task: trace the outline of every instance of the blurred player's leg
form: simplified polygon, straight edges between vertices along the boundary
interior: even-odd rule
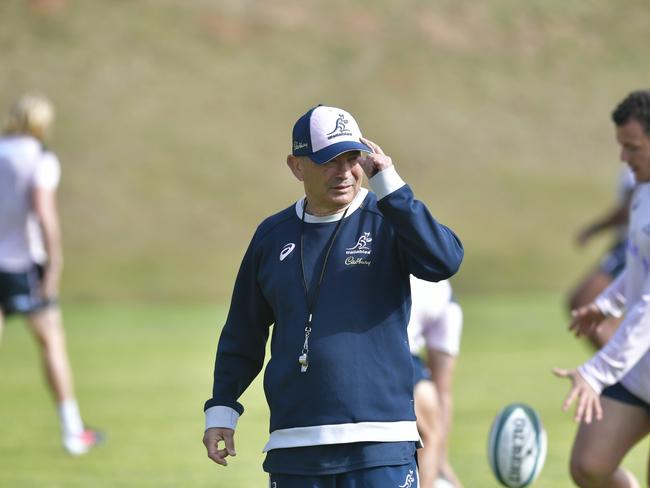
[[[439,452],[440,474],[456,488],[461,488],[462,484],[458,479],[450,463],[448,454],[450,433],[453,420],[453,395],[452,390],[453,382],[453,378],[456,362],[456,357],[444,352],[428,349],[428,364],[431,371],[432,379],[436,387],[438,394],[440,409],[441,424],[439,430]]]
[[[442,315],[435,321],[428,324],[425,330],[429,370],[438,394],[442,421],[439,430],[439,451],[440,477],[448,481],[456,488],[463,488],[451,465],[449,458],[449,444],[451,428],[453,420],[453,378],[461,341],[463,322],[463,316],[462,309],[458,303],[452,301],[448,305]]]
[[[4,317],[2,312],[0,310],[0,346],[2,343],[2,341],[4,329]]]
[[[616,488],[638,488],[639,484],[630,473],[620,467],[621,461],[633,446],[650,432],[650,415],[647,408],[628,404],[601,395],[603,411],[603,419],[589,424],[582,423],[579,427],[573,447],[570,466],[571,475],[575,483],[582,488],[595,488],[599,487]]]
[[[58,307],[50,307],[28,315],[28,323],[40,347],[45,374],[52,393],[57,403],[74,398],[72,382],[72,376],[66,350],[65,337]]]
[[[416,384],[414,389],[415,411],[417,419],[417,427],[423,442],[424,447],[417,451],[418,459],[418,469],[420,477],[420,482],[422,487],[430,488],[434,486],[434,482],[437,477],[439,470],[438,448],[439,444],[439,433],[441,421],[441,417],[438,402],[438,397],[434,384],[429,380],[421,380]]]
[[[103,437],[101,433],[89,429],[85,429],[80,415],[78,405],[74,395],[72,375],[65,344],[65,336],[59,307],[49,307],[42,310],[28,315],[28,323],[40,347],[44,370],[51,392],[57,404],[61,427],[63,446],[70,454],[77,455],[84,454],[91,448],[100,443]]]

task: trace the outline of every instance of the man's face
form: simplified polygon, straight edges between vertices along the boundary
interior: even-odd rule
[[[342,154],[327,163],[319,165],[313,162],[307,157],[289,157],[288,163],[296,177],[303,182],[308,203],[307,211],[314,215],[326,215],[335,213],[342,210],[350,204],[360,189],[363,176],[363,170],[357,162],[359,151],[351,151]]]
[[[621,148],[620,159],[628,164],[635,176],[636,182],[646,182],[650,181],[650,138],[645,132],[642,125],[636,119],[632,119],[625,124],[616,128],[616,138]]]

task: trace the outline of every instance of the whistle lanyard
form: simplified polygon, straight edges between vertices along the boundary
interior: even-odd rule
[[[309,294],[305,271],[304,248],[304,234],[305,216],[307,201],[305,198],[302,213],[300,235],[300,245],[301,267],[306,304],[307,304],[307,323],[305,329],[305,337],[301,355],[299,356],[298,361],[301,367],[301,373],[305,373],[308,368],[309,340],[312,329],[312,323],[313,315],[320,291],[329,256],[335,240],[341,228],[343,221],[348,213],[349,205],[345,210],[341,218],[338,222],[329,240],[324,260],[314,294],[311,301],[309,299]]]

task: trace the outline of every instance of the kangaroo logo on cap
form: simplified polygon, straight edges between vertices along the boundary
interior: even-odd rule
[[[349,120],[345,119],[344,114],[339,114],[338,119],[337,117],[335,128],[331,132],[327,134],[327,138],[330,139],[341,136],[346,135],[352,135],[352,133],[347,127]]]
[[[344,131],[346,128],[346,126],[349,121],[345,119],[344,114],[339,114],[339,116],[337,120],[336,121],[336,125],[334,129],[334,130],[327,134],[328,135],[334,134],[337,130]]]

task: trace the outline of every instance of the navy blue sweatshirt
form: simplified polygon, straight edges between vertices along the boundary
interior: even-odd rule
[[[377,194],[362,189],[348,209],[328,256],[320,290],[316,292],[329,241],[342,214],[322,218],[307,215],[302,223],[304,200],[264,220],[255,233],[242,262],[235,285],[229,313],[219,341],[214,372],[213,397],[205,403],[206,427],[234,428],[244,408],[237,400],[263,367],[267,339],[272,325],[271,356],[264,373],[264,389],[270,409],[270,438],[264,450],[295,447],[362,442],[418,441],[413,404],[411,360],[407,336],[410,302],[409,274],[431,281],[447,279],[458,270],[463,256],[462,244],[450,229],[436,221],[391,167],[377,174],[370,182]],[[308,314],[308,303],[303,282],[301,253],[310,301],[314,301],[309,346],[309,367],[302,373],[298,359],[303,350]]]

